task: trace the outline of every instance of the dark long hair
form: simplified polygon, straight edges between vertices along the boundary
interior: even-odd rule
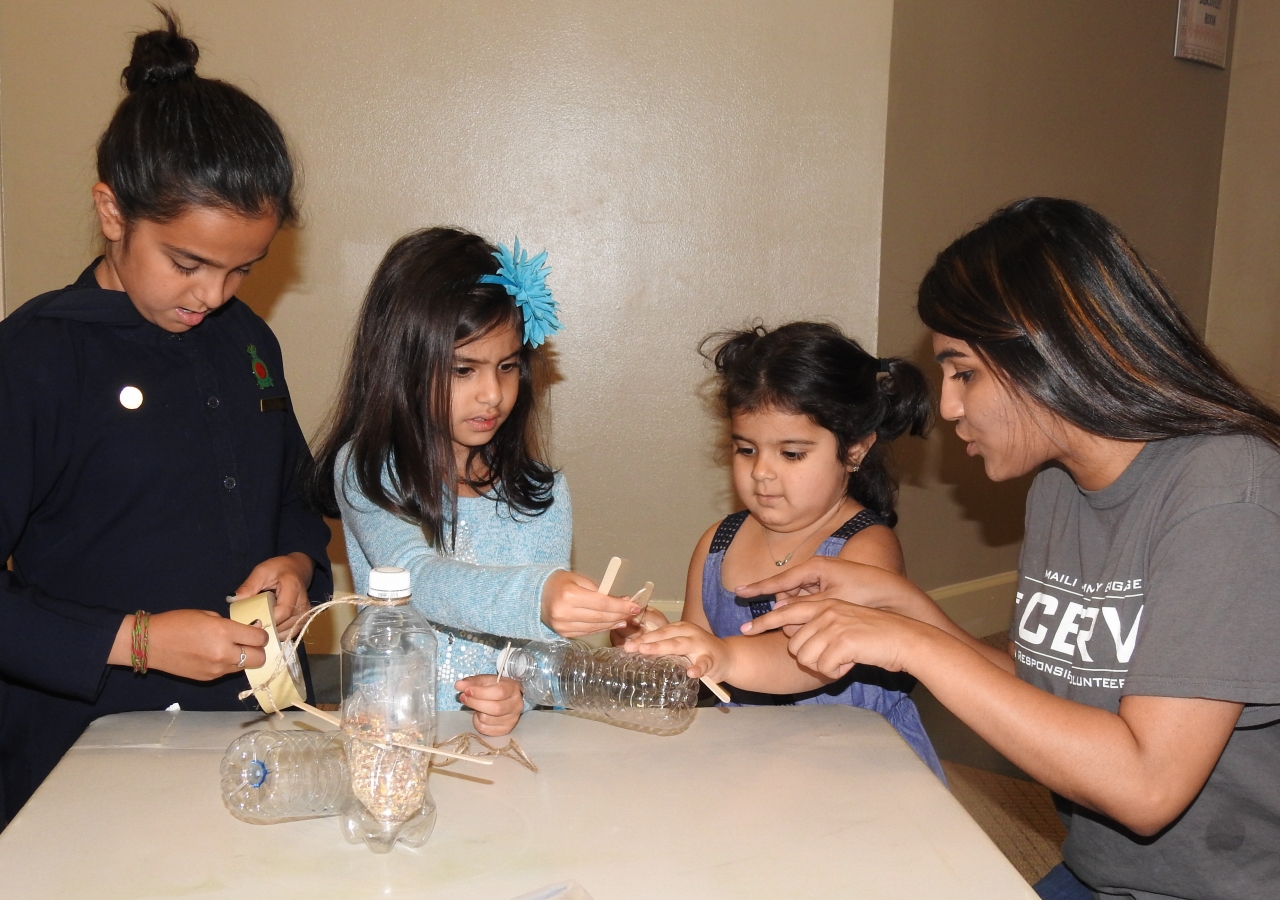
[[[348,473],[364,496],[380,507],[420,525],[433,547],[451,546],[456,519],[457,471],[450,418],[455,345],[477,339],[508,323],[521,330],[523,321],[513,299],[502,286],[478,283],[479,276],[498,272],[493,246],[477,235],[449,228],[431,228],[407,234],[390,248],[375,272],[362,307],[338,402],[317,453],[317,462],[307,490],[312,505],[331,516],[337,516],[335,464],[344,445],[351,444]],[[519,358],[519,393],[512,411],[487,444],[471,448],[466,473],[478,459],[488,477],[484,482],[468,482],[472,488],[497,498],[518,514],[539,515],[552,505],[553,471],[542,462],[536,433],[537,407],[536,375],[543,354],[522,343]],[[382,481],[389,474],[390,490]]]
[[[274,212],[282,225],[294,222],[297,214],[293,196],[295,171],[280,127],[261,105],[233,85],[196,75],[199,48],[181,33],[174,14],[158,7],[166,27],[138,35],[122,80],[129,93],[120,103],[97,145],[98,178],[112,189],[126,225],[141,219],[165,223],[192,207],[221,207],[250,218]]]
[[[1280,447],[1280,415],[1243,386],[1197,336],[1159,278],[1112,223],[1082,203],[1052,198],[1028,198],[1009,205],[941,252],[920,285],[918,311],[925,325],[937,333],[967,342],[1011,387],[1087,432],[1118,440],[1145,441],[1195,434],[1255,434]]]
[[[847,494],[882,517],[890,527],[896,524],[896,485],[888,466],[889,443],[904,434],[924,436],[932,423],[932,403],[926,379],[915,365],[901,358],[887,359],[883,374],[878,360],[832,325],[812,322],[794,322],[770,331],[760,325],[745,331],[709,335],[699,349],[714,364],[719,380],[718,398],[722,415],[771,409],[805,416],[837,438],[837,459],[847,460],[850,447],[874,433],[878,438],[848,481]]]

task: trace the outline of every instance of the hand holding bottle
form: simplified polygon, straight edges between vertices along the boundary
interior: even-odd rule
[[[729,643],[691,622],[677,621],[631,638],[624,643],[624,650],[647,656],[674,656],[686,658],[690,663],[685,673],[691,678],[708,679],[715,682],[731,681],[730,674],[733,663],[732,647]]]

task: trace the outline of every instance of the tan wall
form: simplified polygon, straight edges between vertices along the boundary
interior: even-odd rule
[[[1240,0],[1236,13],[1236,31],[1222,165],[1213,270],[1206,335],[1212,347],[1252,387],[1275,403],[1280,401],[1280,273],[1280,102],[1280,5],[1269,0]]]
[[[938,251],[1001,204],[1031,194],[1066,196],[1090,203],[1115,220],[1162,273],[1197,326],[1203,326],[1208,295],[1219,162],[1228,88],[1228,73],[1171,57],[1177,0],[1139,0],[1102,4],[1063,0],[970,0],[964,3],[899,0],[895,8],[887,139],[879,337],[881,353],[919,353],[927,337],[914,314],[914,289]],[[996,486],[986,480],[979,460],[967,458],[948,424],[925,449],[904,444],[900,534],[912,575],[927,589],[1014,569],[1020,542],[1026,480]]]
[[[694,351],[700,335],[761,316],[770,322],[827,315],[874,345],[892,0],[809,2],[599,2],[477,3],[470,0],[391,0],[353,4],[329,0],[175,2],[204,54],[201,71],[242,85],[277,115],[305,167],[305,228],[281,237],[242,293],[281,336],[299,418],[312,434],[329,406],[360,295],[382,250],[403,231],[426,224],[453,223],[551,252],[552,279],[568,328],[555,342],[562,381],[552,390],[554,462],[564,467],[574,490],[577,564],[597,578],[610,554],[629,554],[664,597],[681,596],[688,556],[701,531],[731,508],[727,480],[711,458],[716,429],[694,394],[706,373]],[[118,99],[131,33],[157,21],[144,0],[7,0],[0,9],[5,286],[9,306],[74,278],[94,251],[89,209],[93,144]]]

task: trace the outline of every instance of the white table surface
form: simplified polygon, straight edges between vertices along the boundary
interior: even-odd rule
[[[738,898],[928,898],[934,900],[1033,898],[1035,893],[881,716],[840,705],[787,708],[702,709],[686,733],[662,738],[555,712],[527,713],[513,734],[540,768],[537,775],[504,758],[487,768],[460,762],[430,778],[439,818],[429,842],[417,851],[399,846],[385,856],[345,842],[334,818],[262,826],[237,821],[222,805],[217,767],[227,746],[245,729],[310,725],[299,713],[282,722],[238,713],[130,713],[95,721],[0,838],[0,895],[17,898],[254,898],[468,898],[506,900],[557,882],[576,879],[595,900]],[[442,738],[470,728],[469,715],[445,712],[438,727]]]

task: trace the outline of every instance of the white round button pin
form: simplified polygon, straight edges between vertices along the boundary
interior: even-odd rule
[[[125,409],[132,410],[138,409],[143,404],[143,394],[139,388],[132,386],[126,386],[119,392],[119,402]]]

